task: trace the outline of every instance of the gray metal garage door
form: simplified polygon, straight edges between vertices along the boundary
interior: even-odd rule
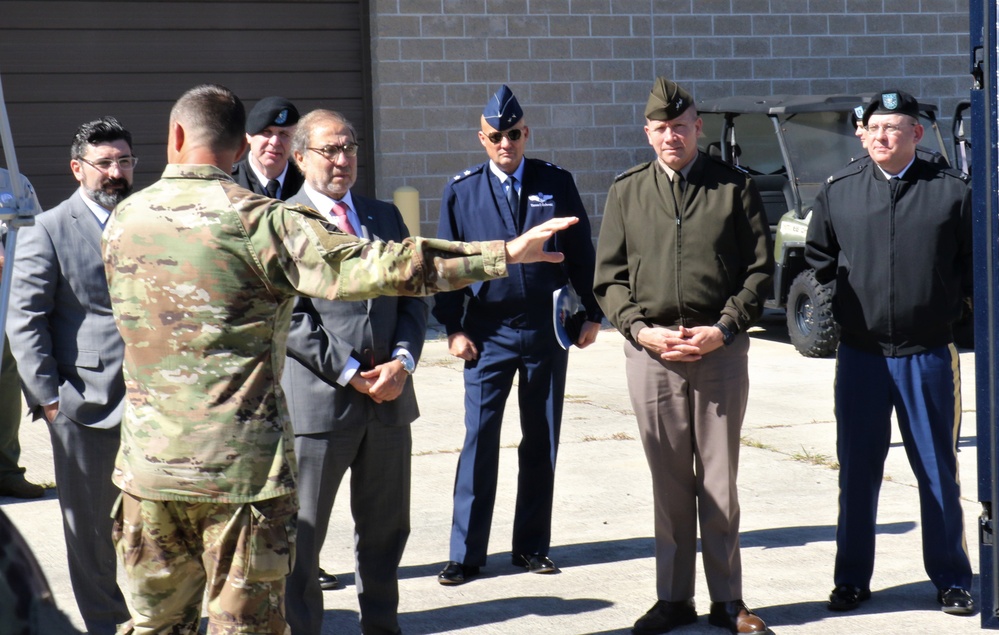
[[[44,207],[49,208],[68,196],[76,186],[68,167],[70,140],[79,123],[107,114],[117,116],[133,134],[136,154],[141,158],[135,177],[139,187],[153,182],[164,168],[168,112],[173,102],[183,91],[203,81],[224,84],[233,90],[251,107],[261,97],[276,94],[288,97],[304,112],[319,106],[340,110],[357,125],[363,150],[357,191],[369,194],[374,185],[371,137],[367,0],[335,1],[138,1],[29,1],[0,1],[0,73],[21,169],[33,182]]]

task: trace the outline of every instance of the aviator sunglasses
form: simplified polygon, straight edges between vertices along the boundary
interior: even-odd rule
[[[505,132],[495,132],[486,134],[487,139],[494,144],[499,144],[505,135],[510,141],[515,142],[520,140],[523,135],[523,129],[513,129]]]

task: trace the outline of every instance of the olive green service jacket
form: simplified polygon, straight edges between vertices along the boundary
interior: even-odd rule
[[[722,322],[733,334],[743,332],[761,316],[764,302],[770,291],[774,265],[770,234],[759,194],[748,175],[729,165],[700,153],[689,171],[682,212],[678,213],[668,175],[657,160],[637,166],[618,176],[609,191],[598,241],[594,294],[611,323],[634,342],[639,331],[646,326],[704,326]]]

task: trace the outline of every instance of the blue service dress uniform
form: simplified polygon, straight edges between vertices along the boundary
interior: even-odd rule
[[[570,172],[543,161],[525,158],[518,210],[511,209],[500,182],[485,162],[456,176],[445,189],[442,201],[438,237],[452,240],[473,241],[515,238],[524,230],[556,216],[579,216],[580,222],[555,237],[552,247],[567,256],[562,264],[541,263],[509,266],[507,278],[476,284],[465,290],[436,295],[433,313],[449,334],[463,331],[478,347],[479,359],[464,363],[466,435],[457,468],[449,559],[468,566],[483,566],[486,558],[498,472],[500,430],[506,401],[516,375],[523,437],[519,447],[519,474],[512,544],[513,553],[548,555],[555,465],[559,437],[568,353],[557,344],[552,325],[552,292],[571,280],[591,321],[599,322],[603,316],[591,292],[595,259],[589,222]]]
[[[961,418],[959,361],[951,326],[961,314],[962,298],[972,295],[972,243],[971,192],[960,173],[916,158],[900,178],[888,179],[869,157],[856,161],[829,178],[817,197],[807,239],[805,258],[822,284],[834,283],[833,311],[842,331],[837,357],[835,396],[840,492],[834,584],[868,589],[873,575],[878,497],[891,440],[891,414],[895,412],[903,445],[919,487],[924,567],[937,589],[972,588],[972,571],[966,546],[957,457]]]

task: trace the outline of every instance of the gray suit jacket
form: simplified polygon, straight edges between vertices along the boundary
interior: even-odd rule
[[[12,351],[16,359],[28,406],[33,410],[58,398],[61,414],[80,424],[105,428],[120,424],[125,389],[122,373],[124,345],[114,322],[101,251],[102,227],[84,202],[78,189],[69,199],[37,216],[34,225],[19,230],[15,253],[13,278],[6,329]]]
[[[350,357],[360,361],[362,371],[391,360],[392,351],[399,346],[407,349],[418,362],[422,350],[427,324],[428,306],[422,298],[404,298],[383,296],[367,301],[333,301],[300,297],[296,300],[288,340],[288,355],[281,384],[286,394],[294,432],[298,434],[312,434],[331,431],[342,426],[360,425],[372,414],[385,425],[406,425],[416,419],[419,414],[412,378],[407,381],[404,391],[396,400],[379,404],[348,386],[339,386],[336,382]],[[383,240],[401,240],[409,235],[398,208],[393,205],[351,193],[352,199],[364,229],[362,237]],[[304,190],[289,199],[288,203],[312,204]]]

